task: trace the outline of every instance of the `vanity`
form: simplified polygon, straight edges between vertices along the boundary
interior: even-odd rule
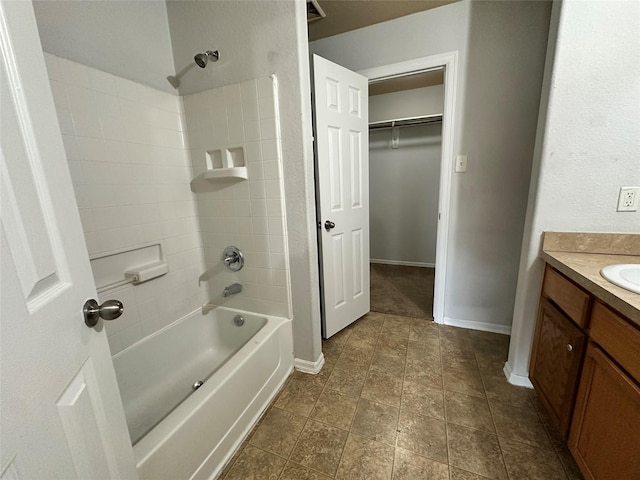
[[[640,264],[640,235],[626,234],[598,234],[545,232],[541,257],[546,262],[529,371],[530,378],[541,401],[561,434],[565,438],[578,465],[586,479],[623,479],[640,478],[640,294],[620,287],[603,278],[600,272],[604,267],[614,264]]]

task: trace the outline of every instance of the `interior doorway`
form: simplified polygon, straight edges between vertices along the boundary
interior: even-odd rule
[[[442,122],[444,106],[444,67],[369,81],[369,147],[370,233],[371,311],[417,318],[433,319],[433,296],[435,272],[439,190],[442,155]]]
[[[392,79],[403,79],[409,83],[411,75],[433,71],[442,71],[442,109],[440,117],[440,129],[441,149],[438,189],[435,257],[435,263],[438,267],[433,270],[433,292],[432,315],[435,322],[444,324],[446,290],[447,250],[449,227],[449,215],[450,195],[452,178],[454,114],[455,110],[457,86],[457,52],[454,51],[360,71],[359,73],[368,78],[371,86]],[[430,291],[429,279],[423,282],[423,294]],[[416,116],[429,117],[429,112],[425,110],[425,114]],[[404,283],[411,284],[411,275]],[[372,298],[378,293],[372,289]],[[371,258],[375,260],[375,249]],[[372,198],[376,193],[371,192]],[[376,280],[372,278],[372,283]]]

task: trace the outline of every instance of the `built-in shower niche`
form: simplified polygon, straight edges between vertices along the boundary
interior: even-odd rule
[[[193,179],[191,183],[191,188],[194,192],[202,190],[203,184],[223,180],[244,180],[248,179],[248,172],[245,161],[244,146],[231,146],[227,147],[217,148],[205,151],[205,171]]]
[[[245,163],[244,146],[233,146],[214,149],[206,151],[205,155],[206,169],[204,173],[204,178],[209,180],[219,178],[227,178],[231,177],[243,179],[248,179],[247,168]]]

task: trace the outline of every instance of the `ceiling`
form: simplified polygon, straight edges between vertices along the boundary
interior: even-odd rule
[[[369,94],[370,96],[383,94],[426,87],[443,84],[444,82],[444,68],[440,68],[432,70],[404,76],[395,77],[369,83]]]
[[[316,0],[325,13],[327,17],[308,23],[309,42],[382,22],[455,2],[460,0],[334,0]]]

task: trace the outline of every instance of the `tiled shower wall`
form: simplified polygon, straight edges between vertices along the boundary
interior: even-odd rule
[[[277,108],[277,83],[275,79],[265,77],[185,96],[184,104],[189,146],[195,178],[205,171],[207,152],[226,147],[242,147],[249,180],[233,179],[218,179],[202,182],[195,188],[197,192],[200,227],[206,260],[210,298],[212,303],[278,316],[289,317],[291,313],[288,283],[288,258],[284,216],[282,170],[279,124]],[[245,267],[235,274],[225,268],[220,261],[224,248],[230,244],[239,247],[245,255]],[[226,298],[221,297],[224,287],[235,282],[243,284],[243,293]]]
[[[137,286],[131,285],[104,292],[99,299],[117,298],[125,303],[125,313],[119,319],[105,323],[112,355],[198,308],[209,299],[205,286],[198,287],[198,277],[204,270],[203,253],[195,197],[189,186],[192,176],[191,164],[184,140],[184,117],[181,97],[159,91],[50,54],[45,54],[52,89],[89,253],[92,258],[116,251],[153,243],[161,243],[169,268],[169,274]]]

